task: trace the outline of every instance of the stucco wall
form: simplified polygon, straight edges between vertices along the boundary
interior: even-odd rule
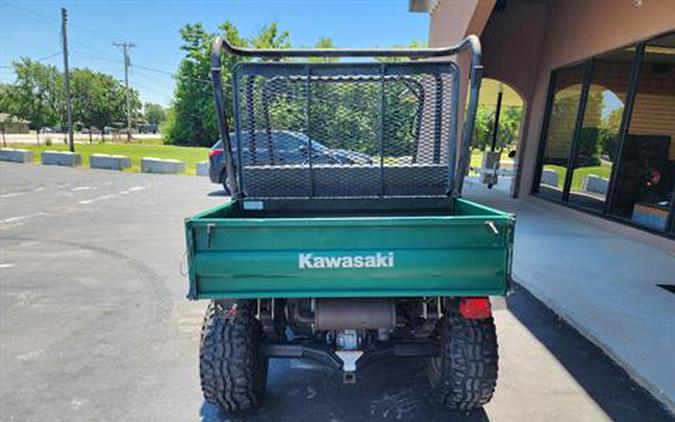
[[[645,0],[640,7],[636,7],[634,1],[602,0],[558,0],[549,2],[546,12],[545,28],[540,49],[540,58],[533,91],[528,102],[530,109],[528,113],[527,129],[521,147],[521,166],[520,195],[529,193],[532,185],[543,118],[550,73],[553,69],[671,30],[675,29],[675,0]]]
[[[431,16],[429,42],[429,47],[441,47],[455,44],[469,34],[481,35],[497,0],[439,0],[438,4]],[[466,104],[468,87],[468,76],[470,65],[470,57],[469,53],[464,53],[455,58],[460,70],[461,76],[459,90],[459,105]],[[458,137],[461,136],[462,124],[464,116],[464,107],[460,107],[458,111]],[[457,144],[457,152],[459,155],[461,144]]]
[[[521,170],[519,194],[529,194],[532,184],[545,106],[550,73],[554,69],[662,33],[675,29],[675,0],[591,0],[509,0],[505,10],[496,12],[486,21],[495,4],[494,0],[441,0],[432,16],[429,38],[429,46],[440,46],[456,41],[468,33],[480,34],[483,45],[485,75],[506,82],[523,95],[526,107],[522,129],[522,140],[519,146],[519,159]]]

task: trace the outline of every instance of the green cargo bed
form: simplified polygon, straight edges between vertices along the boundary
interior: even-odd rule
[[[509,287],[513,238],[514,216],[458,197],[419,199],[414,207],[403,208],[395,201],[380,201],[379,209],[353,200],[348,207],[336,208],[335,202],[314,200],[314,206],[308,209],[306,205],[295,209],[287,203],[275,210],[273,201],[228,202],[186,220],[190,299],[221,298],[362,297],[445,296],[471,296],[504,295]]]

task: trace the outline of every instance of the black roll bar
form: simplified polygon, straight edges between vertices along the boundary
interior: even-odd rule
[[[471,58],[469,103],[464,121],[462,132],[461,150],[453,192],[456,196],[461,194],[464,177],[467,171],[469,162],[469,151],[476,113],[483,68],[481,64],[481,47],[479,39],[476,35],[469,35],[457,44],[452,46],[433,48],[411,49],[354,49],[350,48],[340,49],[311,48],[295,49],[258,49],[232,46],[223,34],[215,39],[212,46],[211,63],[211,74],[214,90],[214,96],[223,146],[227,179],[232,196],[236,199],[240,198],[239,186],[236,179],[223,93],[221,74],[221,56],[224,51],[237,56],[279,59],[294,57],[404,57],[415,59],[451,56],[467,50],[471,51]]]

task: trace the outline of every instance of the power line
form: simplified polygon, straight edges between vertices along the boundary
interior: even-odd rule
[[[69,22],[69,28],[76,31],[94,35],[111,40],[116,41],[120,40],[121,37],[106,33],[99,30],[82,25]],[[44,21],[48,21],[54,24],[61,22],[52,16],[46,15],[46,14],[11,3],[5,3],[5,4],[18,10],[19,11],[29,15],[35,19],[38,19]],[[171,62],[165,58],[156,55],[154,51],[145,48],[137,47],[144,52],[144,55],[148,55],[160,60],[168,64]]]
[[[14,8],[26,14],[30,15],[34,18],[40,19],[44,21],[49,21],[56,24],[60,23],[60,19],[29,9],[17,5],[12,3],[4,3],[4,6],[9,6]]]
[[[62,54],[62,50],[59,51],[54,53],[37,59],[34,61],[42,62],[58,56]]]
[[[211,84],[212,81],[209,79],[205,79],[197,78],[186,76],[177,76],[173,73],[165,70],[144,66],[137,65],[133,65],[134,68],[153,72],[169,76],[174,79],[179,79],[183,78],[188,79],[207,84]]]
[[[117,64],[119,64],[119,59],[114,59],[107,57],[83,51],[78,48],[79,49],[71,49],[73,52],[87,56],[101,60]]]

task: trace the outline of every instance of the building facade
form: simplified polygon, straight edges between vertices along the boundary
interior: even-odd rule
[[[513,196],[533,195],[603,217],[670,237],[675,236],[675,21],[675,0],[414,0],[409,3],[411,11],[430,13],[431,18],[429,44],[433,47],[451,44],[471,33],[479,35],[483,46],[484,76],[508,85],[520,95],[525,107],[517,151],[518,171],[512,187]]]

